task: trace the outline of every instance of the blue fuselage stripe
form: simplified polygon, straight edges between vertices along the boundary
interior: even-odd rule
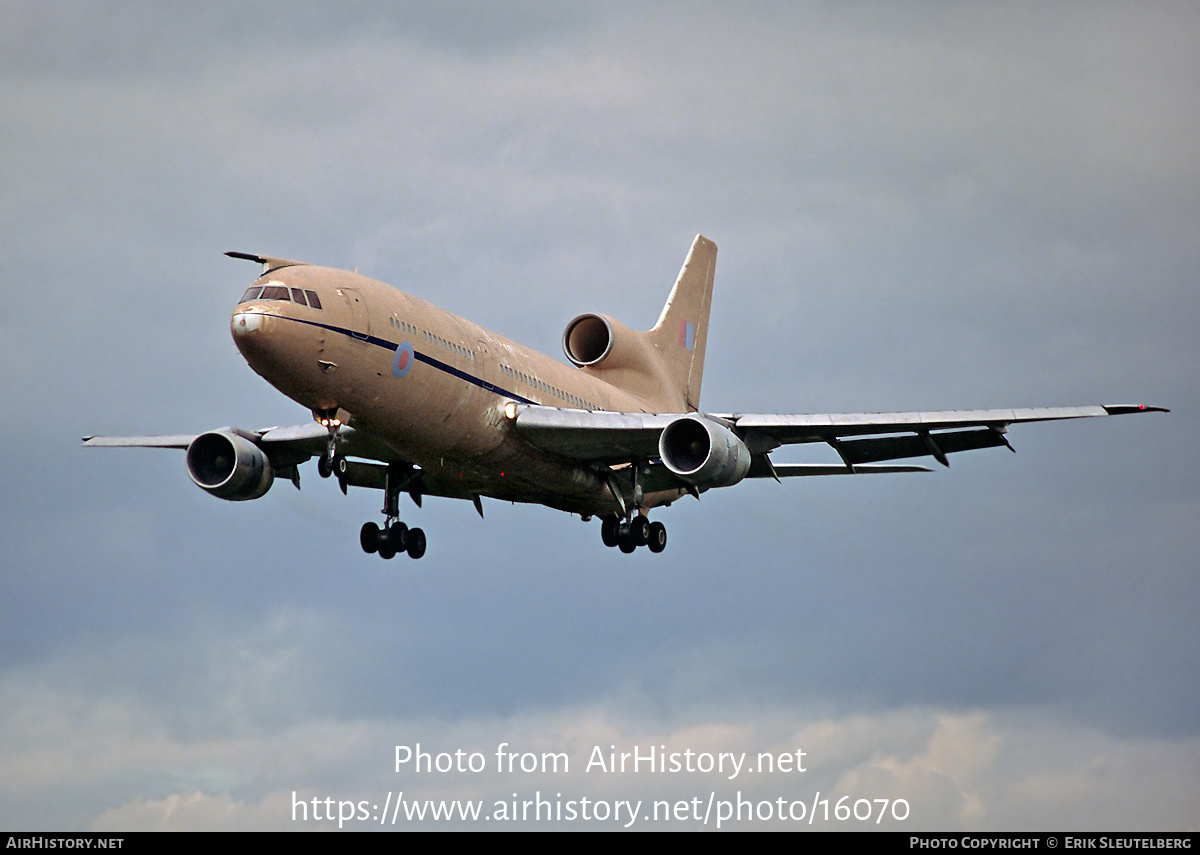
[[[484,380],[481,378],[447,364],[414,348],[414,359],[487,391],[526,404],[537,404],[537,402]],[[316,327],[340,334],[357,341],[370,344],[395,353],[401,343],[389,341],[372,335],[364,335],[347,329],[324,323],[281,315],[263,314],[268,317],[275,317]]]

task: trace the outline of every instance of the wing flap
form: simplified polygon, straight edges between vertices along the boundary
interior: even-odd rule
[[[936,433],[924,433],[917,435],[904,435],[847,440],[836,440],[832,443],[845,462],[856,467],[860,464],[931,455],[946,464],[945,455],[962,451],[1008,445],[1007,441],[999,430],[984,428]]]
[[[886,474],[916,472],[933,472],[928,467],[912,465],[856,465],[852,468],[844,465],[810,464],[773,464],[774,475],[779,478],[792,477],[862,474]],[[757,472],[752,469],[746,477],[772,477],[772,472]]]
[[[1098,417],[1144,412],[1167,412],[1166,408],[1144,405],[1097,405],[1087,406],[886,413],[812,414],[733,414],[716,416],[733,422],[739,431],[760,431],[772,437],[782,444],[829,441],[834,438],[878,434],[946,430],[969,427],[1002,427],[1017,423]]]
[[[629,413],[564,409],[527,405],[518,408],[514,427],[529,443],[540,449],[572,459],[611,463],[627,462],[636,457],[645,459],[657,457],[659,436],[664,428],[680,416],[676,414]]]

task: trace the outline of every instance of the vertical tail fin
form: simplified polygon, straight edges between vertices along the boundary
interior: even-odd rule
[[[716,244],[699,234],[694,241],[673,288],[654,327],[645,335],[658,353],[672,383],[682,396],[688,411],[698,411],[717,250]]]

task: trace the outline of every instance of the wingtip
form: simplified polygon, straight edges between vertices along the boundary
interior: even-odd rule
[[[1101,405],[1108,415],[1115,415],[1145,412],[1161,412],[1166,413],[1171,411],[1167,408],[1158,406],[1141,404],[1137,405]]]

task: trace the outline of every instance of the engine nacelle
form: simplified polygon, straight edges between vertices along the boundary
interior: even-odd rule
[[[745,477],[750,467],[751,457],[749,449],[734,433],[719,423],[693,414],[676,419],[661,432],[659,443],[659,456],[670,471],[688,483],[701,487],[717,487],[730,486],[739,482]]]
[[[271,464],[265,453],[254,443],[237,434],[225,431],[210,431],[199,436],[191,442],[185,455],[189,475],[198,486],[213,495],[226,500],[237,501],[259,498],[267,492],[273,483],[274,475]]]
[[[631,368],[643,371],[654,358],[645,341],[644,336],[613,319],[603,315],[589,313],[578,316],[567,325],[563,334],[563,348],[566,356],[576,367],[609,368]]]
[[[578,367],[594,366],[606,359],[612,351],[615,340],[615,333],[609,319],[604,316],[595,314],[585,314],[577,317],[568,324],[563,333],[563,350],[568,359]]]

